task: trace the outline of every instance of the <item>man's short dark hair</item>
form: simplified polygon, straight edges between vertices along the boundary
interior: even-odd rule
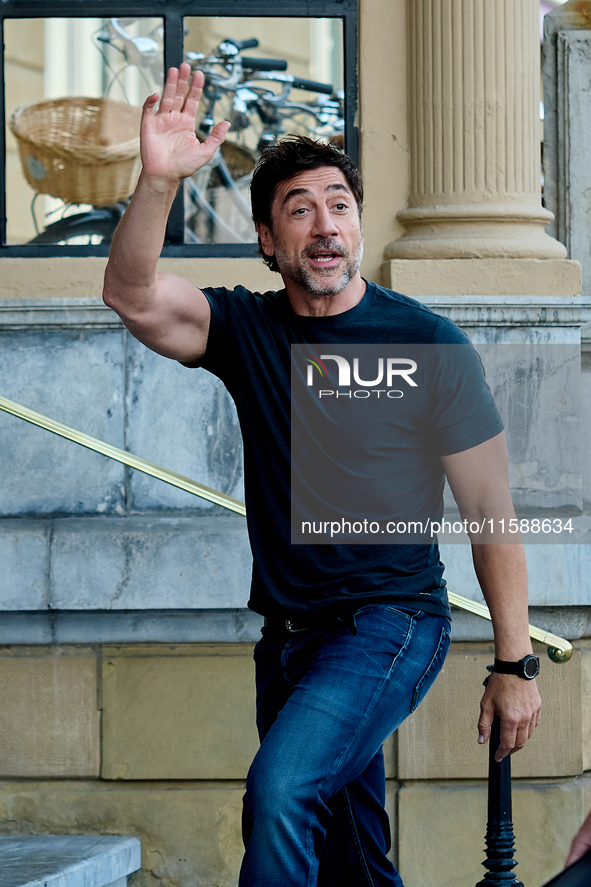
[[[300,135],[294,134],[282,139],[277,143],[264,148],[258,160],[254,171],[250,188],[253,222],[263,222],[273,231],[272,204],[279,184],[297,173],[316,169],[323,166],[335,167],[341,171],[356,201],[360,215],[363,201],[363,185],[359,171],[348,156],[339,150],[323,142]],[[264,262],[271,270],[279,272],[275,256],[269,256],[264,253],[259,237],[258,248]]]

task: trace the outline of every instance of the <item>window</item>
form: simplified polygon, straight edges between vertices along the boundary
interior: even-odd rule
[[[212,163],[185,182],[170,213],[164,256],[254,256],[256,237],[250,215],[248,188],[257,154],[264,145],[294,130],[330,141],[356,158],[356,3],[352,0],[322,0],[314,6],[318,16],[310,18],[308,0],[273,0],[258,7],[231,0],[209,6],[195,0],[171,0],[165,3],[109,3],[99,0],[84,3],[84,17],[70,0],[4,0],[0,13],[4,39],[4,102],[3,153],[6,168],[0,249],[3,255],[104,255],[139,175],[139,122],[142,102],[154,91],[160,91],[165,68],[184,59],[206,72],[206,87],[198,119],[197,135],[204,135],[220,118],[232,120],[232,131]]]

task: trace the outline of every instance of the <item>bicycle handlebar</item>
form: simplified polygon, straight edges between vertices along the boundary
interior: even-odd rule
[[[286,71],[288,66],[287,60],[277,59],[266,59],[242,56],[242,65],[244,69],[255,71]]]
[[[259,47],[259,42],[257,38],[252,38],[244,40],[237,40],[232,38],[228,38],[222,42],[233,44],[239,51],[246,49],[255,48]]]
[[[292,87],[325,94],[332,95],[334,90],[333,85],[305,79],[304,78],[294,77],[292,81]]]

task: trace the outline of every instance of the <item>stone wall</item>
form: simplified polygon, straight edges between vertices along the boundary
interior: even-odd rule
[[[94,833],[134,835],[142,839],[143,867],[131,882],[139,887],[154,887],[159,879],[173,885],[234,886],[241,857],[240,811],[246,771],[257,746],[254,718],[252,647],[248,644],[136,644],[132,645],[14,646],[0,651],[0,815],[3,833]],[[387,745],[388,807],[394,829],[394,853],[406,884],[436,887],[476,883],[483,855],[486,801],[487,749],[478,746],[476,724],[482,679],[493,654],[490,644],[454,643],[442,673],[427,699]],[[591,645],[582,642],[568,665],[555,666],[542,654],[540,685],[545,707],[541,728],[526,749],[513,758],[515,827],[520,878],[530,887],[537,887],[560,868],[582,813],[591,800],[591,793],[582,772],[591,767],[591,744],[581,725],[582,670],[591,671]]]

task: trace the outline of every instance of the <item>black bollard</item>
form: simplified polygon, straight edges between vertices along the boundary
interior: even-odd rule
[[[491,885],[502,885],[502,887],[524,887],[516,877],[512,869],[518,864],[513,857],[514,851],[514,836],[512,818],[510,755],[506,757],[499,763],[495,762],[494,757],[500,743],[500,717],[495,716],[489,741],[488,808],[488,818],[486,834],[486,858],[482,865],[488,870],[484,878],[475,887],[491,887]]]

